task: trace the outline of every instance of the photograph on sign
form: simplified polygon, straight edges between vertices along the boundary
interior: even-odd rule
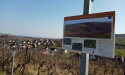
[[[91,54],[102,56],[109,57],[113,58],[114,56],[114,50],[115,44],[114,46],[115,41],[114,40],[115,35],[114,37],[115,28],[114,30],[115,26],[114,22],[115,20],[115,12],[104,12],[106,13],[101,13],[93,14],[83,15],[67,17],[64,18],[64,27],[62,48],[67,50],[67,48],[71,51],[86,53]],[[80,41],[76,41],[77,38]]]
[[[73,43],[72,48],[72,50],[75,50],[82,51],[82,43]]]
[[[64,38],[63,43],[63,44],[67,45],[71,45],[71,38]]]
[[[96,50],[96,40],[84,40],[84,47],[87,48],[95,48]]]
[[[107,39],[105,38],[111,39],[111,29],[112,25],[111,22],[107,22],[109,21],[105,22],[88,22],[82,23],[72,24],[66,25],[65,24],[64,29],[65,27],[64,32],[65,30],[64,35],[66,37],[78,37],[93,38],[102,38]]]

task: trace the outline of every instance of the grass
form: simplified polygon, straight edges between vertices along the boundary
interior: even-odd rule
[[[0,71],[0,75],[3,75],[3,73],[4,72]]]
[[[125,57],[125,49],[116,49],[115,51],[115,55],[120,55],[121,57],[121,55]]]
[[[116,44],[120,44],[125,45],[125,37],[116,37],[115,42]]]
[[[122,56],[124,56],[125,58],[125,47],[123,46],[116,46],[115,53],[115,55]],[[125,45],[125,37],[116,37],[115,40],[115,44],[118,44]]]

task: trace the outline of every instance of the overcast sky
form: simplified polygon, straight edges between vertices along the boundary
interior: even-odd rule
[[[63,34],[63,27],[64,17],[69,16],[82,15],[83,13],[83,8],[84,0],[0,0],[0,33],[17,35],[26,36],[40,37],[55,38],[62,38]],[[124,33],[125,35],[125,18],[124,20],[125,14],[125,0],[94,0],[93,4],[92,5],[92,13],[106,12],[109,11],[116,11],[116,29],[115,33],[118,34],[118,33],[122,34]]]

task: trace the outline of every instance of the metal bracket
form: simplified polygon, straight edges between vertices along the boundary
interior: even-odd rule
[[[92,3],[94,0],[91,0]]]

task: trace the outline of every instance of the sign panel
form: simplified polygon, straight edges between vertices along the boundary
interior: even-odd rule
[[[64,18],[63,38],[62,45],[62,49],[73,51],[85,53],[97,55],[102,56],[114,58],[115,41],[115,11],[111,11],[113,12],[108,12],[92,14],[83,15],[67,17]]]

